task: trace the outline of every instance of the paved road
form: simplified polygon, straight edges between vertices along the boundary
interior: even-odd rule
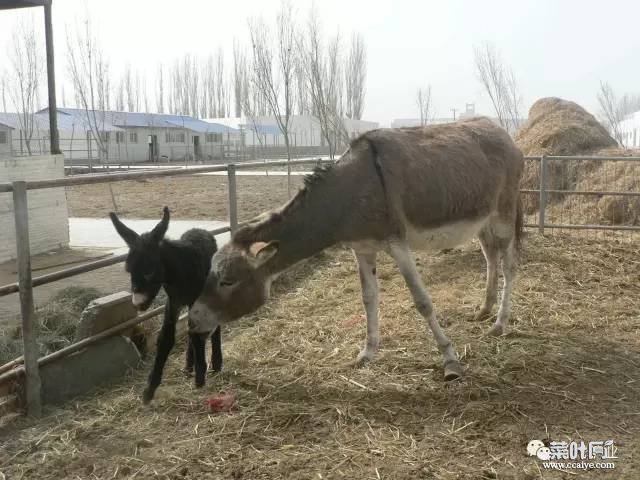
[[[106,249],[117,253],[126,252],[126,246],[115,230],[110,220],[101,218],[69,218],[70,244],[71,248],[95,248]],[[170,220],[169,229],[166,236],[177,240],[186,230],[193,228],[199,228],[211,230],[227,226],[228,222],[214,221],[182,220]],[[122,217],[122,221],[136,232],[148,232],[157,224],[159,220],[143,219],[129,219]],[[215,237],[219,246],[229,241],[229,234],[225,233]]]
[[[70,245],[73,251],[50,255],[45,255],[46,265],[51,265],[82,259],[101,258],[111,253],[118,254],[127,252],[125,244],[115,231],[109,219],[95,218],[70,218]],[[129,279],[121,263],[112,266],[34,288],[34,299],[36,307],[44,305],[54,293],[67,286],[77,286],[94,287],[106,294],[128,289]],[[187,220],[171,220],[167,238],[177,238],[188,229],[193,228],[215,229],[227,225],[227,222]],[[18,322],[19,306],[19,298],[16,293],[0,298],[0,325]],[[149,231],[157,224],[157,220],[141,220],[122,218],[123,222],[138,232]],[[0,283],[4,284],[16,281],[14,266],[5,264],[1,269],[3,272]],[[50,268],[43,268],[34,273],[34,277],[65,268],[71,265],[64,265]],[[216,236],[219,247],[229,241],[229,232]],[[35,269],[38,262],[34,262]]]

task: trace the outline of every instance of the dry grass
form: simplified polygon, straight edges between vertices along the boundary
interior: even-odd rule
[[[39,354],[43,356],[67,346],[73,342],[75,336],[78,319],[83,310],[93,300],[103,295],[95,288],[75,286],[70,286],[62,289],[54,294],[44,306],[36,310],[36,315],[38,334]],[[22,355],[23,351],[23,346],[20,326],[1,325],[0,330],[0,366]]]
[[[96,478],[361,479],[461,479],[640,478],[640,267],[637,244],[554,238],[528,238],[514,300],[513,326],[506,337],[495,339],[481,336],[489,325],[469,322],[483,292],[483,259],[476,245],[447,254],[417,256],[442,320],[466,367],[465,380],[452,385],[443,385],[440,354],[413,305],[400,277],[386,256],[380,261],[382,353],[374,364],[357,370],[343,365],[353,359],[364,338],[364,322],[351,322],[361,312],[359,287],[351,252],[336,248],[295,269],[278,283],[276,296],[267,307],[225,332],[226,375],[211,377],[204,391],[197,391],[179,372],[184,357],[176,352],[169,361],[164,381],[152,406],[144,407],[139,400],[148,367],[134,374],[125,384],[58,409],[50,409],[38,424],[21,418],[1,428],[0,470],[12,479]],[[534,438],[558,440],[615,440],[620,458],[612,475],[601,471],[562,473],[541,470],[540,462],[525,456],[525,443]],[[224,389],[234,389],[239,399],[233,414],[209,415],[202,404],[204,398]]]
[[[516,133],[515,142],[525,155],[572,155],[592,153],[601,149],[615,147],[616,143],[603,126],[588,112],[576,103],[553,97],[538,99],[530,109],[527,123]]]

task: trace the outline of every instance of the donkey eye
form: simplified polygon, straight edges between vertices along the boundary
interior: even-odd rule
[[[237,282],[233,280],[224,280],[220,281],[220,286],[225,287],[229,287],[235,285]]]

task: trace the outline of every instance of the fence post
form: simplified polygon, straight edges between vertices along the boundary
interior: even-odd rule
[[[546,156],[542,155],[540,159],[540,169],[539,206],[539,225],[538,229],[540,234],[544,236],[545,221],[545,217],[547,200],[546,181],[546,175],[547,167]]]
[[[229,218],[231,235],[235,232],[238,223],[237,214],[237,200],[236,177],[236,168],[235,164],[227,164],[228,186],[228,190]]]
[[[26,181],[15,181],[13,185],[13,199],[18,267],[19,292],[22,323],[22,333],[25,364],[25,379],[26,407],[28,416],[41,416],[41,382],[38,367],[38,348],[36,340],[36,332],[33,325],[34,317],[34,308],[29,235],[28,212]]]

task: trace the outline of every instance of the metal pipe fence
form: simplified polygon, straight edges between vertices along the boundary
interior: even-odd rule
[[[163,306],[145,313],[130,321],[94,336],[75,343],[39,359],[34,318],[33,288],[123,262],[128,255],[124,254],[85,263],[32,278],[28,215],[28,190],[114,182],[138,179],[199,174],[204,173],[226,171],[228,179],[228,198],[229,226],[218,228],[211,231],[214,235],[229,232],[234,232],[238,226],[236,170],[292,165],[307,166],[333,162],[329,160],[317,159],[305,160],[254,162],[186,168],[134,171],[92,175],[86,175],[35,181],[19,181],[8,183],[0,183],[0,192],[12,192],[13,196],[18,267],[18,281],[0,287],[0,297],[18,292],[20,296],[20,313],[22,321],[23,356],[0,367],[0,385],[25,376],[24,389],[27,413],[37,415],[41,412],[39,366],[74,352],[100,340],[162,313]]]
[[[525,227],[537,229],[540,234],[545,234],[547,230],[555,231],[560,230],[574,231],[579,230],[597,232],[640,232],[640,157],[608,156],[525,156],[525,170],[520,190],[523,202],[526,219]]]
[[[543,156],[539,157],[526,157],[521,193],[527,218],[526,227],[536,229],[543,235],[547,229],[619,231],[640,232],[640,157],[603,157],[585,156],[577,157]],[[253,162],[185,168],[177,168],[84,175],[45,180],[0,183],[0,192],[13,192],[18,268],[18,282],[0,286],[0,297],[19,292],[24,356],[0,367],[0,384],[15,380],[24,375],[26,380],[24,384],[27,412],[37,414],[40,410],[40,380],[37,366],[75,351],[126,328],[122,325],[71,345],[38,360],[34,321],[33,288],[119,263],[126,259],[126,254],[90,262],[32,278],[31,260],[28,237],[28,191],[40,189],[163,177],[226,171],[228,179],[228,204],[229,226],[211,231],[215,234],[235,231],[239,225],[238,220],[236,171],[269,167],[317,165],[334,162],[330,160],[313,159],[307,160]],[[574,215],[583,222],[565,222],[560,214],[566,202],[576,198],[595,198],[599,201],[609,198],[637,201],[636,217],[630,216],[615,217],[608,223],[595,221],[582,210],[582,215]],[[161,313],[161,307],[131,320],[126,326],[141,322]],[[612,168],[608,165],[615,164],[619,167]]]

